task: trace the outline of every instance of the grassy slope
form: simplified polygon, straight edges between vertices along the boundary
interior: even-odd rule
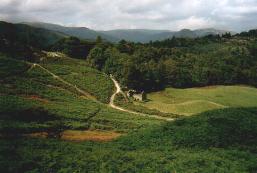
[[[0,152],[3,153],[0,157],[10,160],[10,162],[0,162],[2,168],[8,168],[12,167],[12,171],[30,170],[36,172],[114,172],[190,172],[194,173],[203,172],[227,172],[254,173],[257,169],[256,165],[257,161],[256,156],[257,147],[256,108],[232,109],[228,109],[211,111],[194,116],[181,119],[175,122],[171,122],[135,132],[109,143],[95,143],[91,142],[77,143],[65,142],[54,140],[32,139],[30,140],[18,139],[10,141],[1,141],[1,147]]]
[[[1,109],[0,114],[0,130],[6,132],[26,132],[52,130],[56,131],[64,129],[99,129],[121,131],[125,132],[152,124],[158,123],[158,121],[153,121],[150,119],[124,113],[111,109],[107,105],[84,98],[72,88],[55,79],[50,75],[40,68],[36,67],[28,71],[30,66],[24,62],[14,60],[7,58],[0,58],[1,81],[0,96],[0,105]],[[86,67],[83,63],[79,64],[81,60],[72,60],[68,58],[63,62],[60,60],[56,65],[52,65],[53,59],[48,62],[45,58],[43,66],[51,68],[56,67],[56,73],[61,76],[66,80],[72,83],[74,82],[79,88],[82,83],[78,83],[65,71],[66,75],[60,74],[62,70],[73,68],[72,71],[77,72],[77,78],[82,79],[84,84],[82,88],[88,91],[99,98],[109,98],[108,94],[112,91],[112,85],[110,79],[106,76],[92,69]],[[70,67],[66,67],[64,63],[70,61]],[[104,97],[100,97],[99,93],[102,90]],[[94,81],[102,81],[100,85]],[[81,71],[86,73],[82,75]],[[47,114],[46,118],[43,117]]]
[[[59,76],[68,82],[75,84],[79,88],[84,90],[95,96],[96,98],[102,102],[107,103],[109,102],[109,99],[113,92],[114,88],[113,82],[110,80],[108,76],[94,69],[87,67],[87,64],[82,60],[73,59],[66,57],[65,56],[61,54],[61,57],[50,57],[45,59],[41,62],[42,66],[43,66],[55,74]]]
[[[192,88],[186,89],[182,89],[168,88],[163,91],[148,94],[148,98],[150,101],[145,103],[141,103],[141,105],[151,108],[159,110],[164,112],[168,112],[177,114],[190,115],[201,112],[214,109],[220,109],[226,107],[253,107],[257,106],[257,89],[255,88],[244,86],[212,86],[214,87]]]
[[[185,118],[175,122],[163,123],[159,121],[120,112],[112,109],[103,104],[83,98],[72,88],[58,81],[41,69],[37,68],[27,71],[30,67],[26,63],[6,58],[0,58],[0,75],[1,79],[0,98],[0,132],[16,132],[14,133],[70,129],[96,129],[109,130],[129,133],[109,143],[89,142],[75,143],[62,141],[55,139],[34,139],[14,138],[8,139],[0,138],[0,172],[121,172],[228,172],[256,172],[256,151],[257,141],[256,116],[257,112],[256,108],[232,109],[216,110]],[[71,67],[64,63],[54,59],[44,59],[42,65],[61,76],[70,83],[77,81],[69,74],[76,72],[76,76],[85,82],[76,84],[96,96],[99,90],[98,83],[87,82],[82,72],[86,71],[95,72],[87,68],[81,60],[64,59],[70,62]],[[108,79],[103,75],[95,74],[92,78],[97,78],[108,85]],[[94,85],[97,90],[89,89]],[[244,100],[247,106],[249,101]]]

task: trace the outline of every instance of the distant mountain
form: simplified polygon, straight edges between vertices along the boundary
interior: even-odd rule
[[[221,35],[227,33],[231,33],[232,35],[236,34],[236,32],[225,30],[220,30],[212,28],[207,28],[205,29],[200,29],[194,30],[194,31],[197,36],[198,37],[202,37],[208,35]]]
[[[229,32],[234,33],[230,31],[229,31],[213,29],[214,28],[201,29],[195,30],[183,29],[179,31],[160,30],[140,29],[121,29],[105,31],[97,31],[84,27],[66,27],[59,25],[47,23],[37,22],[34,22],[30,23],[23,23],[34,27],[41,28],[42,28],[62,33],[67,35],[72,36],[78,37],[84,39],[94,40],[98,37],[96,36],[100,36],[104,39],[112,42],[116,42],[121,40],[123,39],[128,41],[145,43],[151,41],[162,40],[174,37],[192,38],[201,37],[208,35],[215,35],[219,34],[220,35]]]
[[[101,36],[103,39],[114,42],[119,40],[103,33],[95,31],[85,27],[67,27],[59,25],[47,23],[37,22],[25,22],[22,24],[26,24],[34,27],[47,29],[50,30],[63,33],[68,35],[70,36],[74,36],[83,39],[95,40],[98,37],[96,36]]]
[[[169,31],[167,30],[157,30],[139,29],[118,29],[118,30],[100,31],[98,31],[104,34],[109,35],[118,39],[118,40],[122,40],[122,39],[135,42],[148,42],[154,38],[157,35],[164,33],[169,33]],[[155,39],[156,40],[159,38]]]
[[[127,29],[120,30],[100,31],[101,32],[107,35],[112,35],[110,36],[115,37],[120,40],[123,39],[130,41],[137,42],[147,42],[151,41],[162,40],[174,37],[185,38],[191,38],[202,37],[208,35],[221,35],[227,32],[229,32],[234,33],[230,31],[211,29],[213,28],[209,28],[207,29],[191,30],[187,29],[183,29],[179,31],[159,30],[153,30],[137,29],[133,29],[125,30]]]

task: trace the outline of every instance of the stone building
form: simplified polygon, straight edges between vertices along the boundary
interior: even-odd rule
[[[141,93],[140,93],[134,90],[130,90],[127,92],[127,96],[130,98],[132,98],[136,101],[145,101],[147,99],[146,94],[143,90]]]

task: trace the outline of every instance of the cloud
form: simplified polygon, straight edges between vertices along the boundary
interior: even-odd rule
[[[0,7],[0,19],[16,22],[31,21],[39,21],[48,22],[72,26],[83,26],[99,30],[115,29],[122,28],[138,28],[161,29],[177,30],[185,28],[193,29],[207,27],[211,27],[229,29],[238,31],[253,28],[257,28],[257,0],[180,0],[181,1],[173,0],[115,0],[111,1],[107,0],[1,0]]]
[[[178,29],[186,28],[195,29],[204,28],[208,28],[212,27],[216,25],[215,21],[210,20],[212,19],[198,17],[198,18],[194,16],[191,16],[188,18],[176,21],[177,30]]]

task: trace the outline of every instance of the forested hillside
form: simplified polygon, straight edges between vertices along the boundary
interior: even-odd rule
[[[35,60],[35,58],[36,54],[40,54],[40,50],[44,50],[48,49],[59,40],[67,36],[64,35],[64,34],[51,31],[44,29],[38,28],[34,28],[27,25],[21,24],[13,24],[5,22],[0,22],[0,49],[1,53],[4,53],[17,58],[20,57],[26,57],[27,60]]]
[[[208,36],[201,38],[189,39],[191,38],[174,38],[162,41],[151,42],[146,44],[137,44],[123,40],[118,44],[111,46],[107,46],[104,44],[98,44],[90,53],[87,60],[91,66],[108,73],[114,74],[125,86],[139,90],[151,91],[163,89],[168,86],[184,88],[188,87],[214,85],[246,84],[256,86],[257,84],[257,40],[256,34],[253,30],[233,36],[226,34],[222,36]]]
[[[36,28],[23,24],[13,24],[5,22],[0,22],[0,49],[1,53],[8,54],[8,55],[16,58],[20,57],[20,59],[25,59],[29,61],[36,61],[38,57],[42,55],[42,50],[49,51],[57,51],[62,52],[74,58],[86,59],[87,55],[88,55],[90,50],[95,46],[95,40],[89,41],[77,38],[78,37],[71,37],[62,33],[48,30],[41,28]]]
[[[50,50],[64,53],[69,56],[75,58],[82,59],[86,59],[90,51],[95,45],[96,43],[93,41],[89,41],[81,40],[76,37],[67,37],[69,38],[65,38],[61,39],[51,46]]]

